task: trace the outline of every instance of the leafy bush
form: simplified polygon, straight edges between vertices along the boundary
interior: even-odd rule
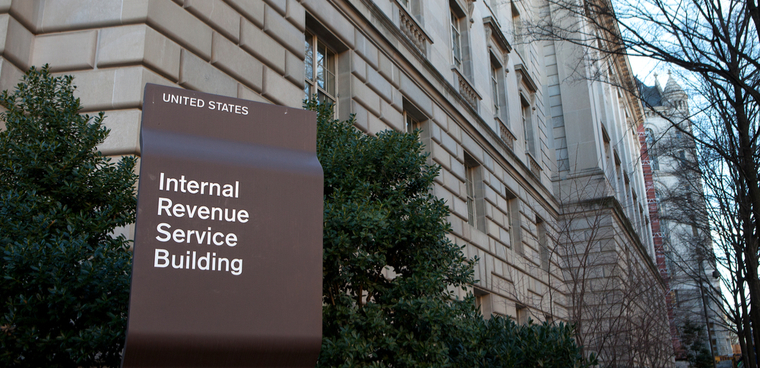
[[[114,237],[112,233],[116,227],[132,223],[135,216],[134,173],[135,159],[127,157],[114,164],[97,151],[96,146],[104,140],[109,131],[102,124],[104,116],[102,112],[92,119],[87,115],[79,115],[80,101],[73,96],[72,76],[53,77],[46,66],[38,70],[32,67],[13,93],[2,92],[0,102],[8,111],[1,114],[7,129],[0,133],[0,269],[2,276],[0,283],[0,367],[118,366],[124,342],[132,255],[123,236]]]
[[[336,121],[329,106],[312,101],[306,106],[318,112],[318,155],[325,174],[324,188],[323,344],[318,366],[437,367],[445,366],[448,360],[446,338],[475,313],[473,302],[453,299],[449,288],[465,286],[473,282],[472,262],[466,259],[458,246],[451,243],[446,236],[449,227],[445,220],[448,210],[443,201],[434,197],[429,190],[439,171],[439,167],[428,165],[417,136],[388,131],[375,137],[362,134],[348,121]]]
[[[429,164],[417,135],[386,131],[374,136],[364,135],[353,126],[353,121],[334,120],[331,106],[311,100],[305,106],[317,112],[318,132],[317,149],[324,176],[323,341],[318,367],[587,367],[573,337],[573,329],[565,324],[517,325],[512,319],[496,317],[485,321],[476,308],[471,295],[464,300],[455,298],[452,290],[473,285],[473,262],[464,256],[461,248],[446,238],[450,229],[446,219],[449,212],[444,202],[432,194],[431,187],[441,168]]]

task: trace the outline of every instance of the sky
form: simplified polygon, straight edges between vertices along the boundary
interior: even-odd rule
[[[658,74],[657,80],[658,79],[663,87],[664,87],[667,82],[667,74],[668,68],[661,63],[645,57],[633,57],[629,56],[629,59],[633,73],[638,79],[642,81],[648,86],[653,86],[655,83],[655,78],[654,73]]]

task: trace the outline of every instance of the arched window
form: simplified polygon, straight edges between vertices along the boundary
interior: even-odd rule
[[[646,142],[649,148],[653,147],[654,143],[655,143],[654,136],[652,129],[648,128],[645,130],[646,138]]]
[[[651,128],[647,128],[645,131],[646,137],[646,141],[648,154],[650,161],[650,166],[652,170],[659,170],[659,162],[654,148],[655,142],[654,134]]]

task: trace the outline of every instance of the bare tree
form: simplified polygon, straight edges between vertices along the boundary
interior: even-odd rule
[[[542,0],[543,9],[549,15],[523,28],[530,38],[579,45],[585,51],[581,62],[595,66],[597,73],[587,73],[588,68],[577,68],[584,73],[576,78],[601,79],[637,95],[637,86],[619,83],[604,72],[609,60],[633,56],[641,56],[667,63],[680,73],[692,95],[695,113],[690,116],[691,128],[686,129],[673,120],[671,128],[689,136],[695,143],[701,162],[708,162],[710,167],[699,169],[705,183],[707,212],[715,212],[708,219],[711,228],[701,234],[719,238],[716,252],[721,254],[727,288],[733,293],[729,299],[739,335],[746,367],[757,367],[754,342],[760,341],[760,280],[758,276],[758,240],[760,236],[760,173],[758,102],[760,95],[760,38],[759,34],[760,16],[756,0],[640,0],[614,3],[606,0]]]
[[[715,339],[709,326],[713,322],[718,328],[728,330],[737,334],[741,343],[746,346],[747,339],[753,340],[747,333],[752,331],[747,301],[750,296],[739,277],[746,277],[745,270],[743,237],[733,231],[740,222],[739,208],[734,190],[726,185],[730,168],[714,156],[715,152],[694,144],[690,137],[676,130],[675,135],[665,131],[657,137],[649,152],[658,159],[660,168],[658,191],[662,219],[668,230],[664,232],[665,244],[670,247],[669,254],[670,276],[674,283],[688,286],[691,292],[680,293],[677,297],[681,309],[695,312],[702,318],[690,322],[703,321],[709,340]],[[677,321],[681,334],[689,316],[682,312]],[[688,119],[679,124],[686,130],[690,129]],[[750,351],[747,356],[752,360],[754,351]],[[734,270],[734,272],[720,272],[720,270]]]
[[[664,295],[669,292],[667,282],[661,278],[644,245],[637,239],[628,239],[621,241],[618,237],[633,234],[615,231],[615,226],[626,226],[627,218],[621,214],[625,211],[614,198],[595,195],[587,192],[598,186],[583,181],[566,187],[561,194],[563,215],[559,225],[556,248],[568,287],[569,320],[576,325],[576,339],[586,354],[592,352],[598,355],[601,366],[610,367],[630,366],[671,367],[673,352],[670,341]]]

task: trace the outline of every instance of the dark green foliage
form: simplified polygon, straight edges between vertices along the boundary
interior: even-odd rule
[[[464,257],[460,248],[446,239],[448,210],[443,201],[434,197],[429,191],[439,167],[428,165],[417,136],[393,132],[384,132],[375,137],[364,135],[354,128],[351,121],[340,122],[333,119],[330,106],[312,103],[307,106],[318,112],[318,155],[325,174],[323,314],[323,345],[318,366],[437,367],[446,366],[448,360],[446,338],[475,313],[472,301],[460,301],[452,298],[449,287],[466,286],[473,281],[472,263]],[[386,277],[391,272],[395,277]]]
[[[575,344],[573,327],[564,323],[553,324],[545,322],[541,324],[535,324],[531,321],[526,325],[520,325],[510,318],[494,316],[488,320],[484,320],[477,315],[473,320],[467,331],[461,331],[458,337],[464,339],[456,341],[452,341],[450,355],[455,367],[475,367],[494,368],[498,367],[545,368],[578,368],[596,365],[596,358],[592,356],[588,360],[584,360],[580,348]]]
[[[488,321],[483,343],[491,346],[487,359],[482,366],[499,367],[509,366],[530,368],[534,367],[553,368],[586,367],[597,364],[593,355],[589,362],[584,361],[580,348],[575,344],[573,327],[564,323],[553,324],[547,323],[537,324],[517,325],[512,319],[493,318]],[[497,364],[504,351],[509,351],[510,347],[514,362],[506,359],[503,364]]]
[[[52,77],[47,67],[37,70],[32,67],[14,93],[2,92],[0,103],[9,110],[1,115],[7,127],[0,134],[0,237],[2,279],[0,283],[0,367],[118,366],[124,341],[132,256],[125,238],[110,235],[115,228],[133,222],[135,217],[134,172],[135,158],[125,158],[113,165],[95,149],[109,132],[102,126],[103,112],[94,118],[79,114],[80,102],[73,94],[72,76]]]
[[[582,358],[573,338],[572,328],[564,324],[519,326],[509,319],[495,317],[485,322],[475,307],[472,296],[464,300],[455,299],[452,290],[473,284],[473,262],[464,256],[461,248],[448,240],[447,206],[429,190],[440,169],[428,163],[417,135],[386,131],[374,137],[362,134],[348,121],[335,121],[330,106],[310,101],[305,106],[318,112],[318,156],[325,173],[324,201],[323,340],[318,367],[581,367]]]
[[[689,367],[694,368],[710,368],[714,367],[713,358],[707,345],[707,336],[704,327],[695,323],[690,319],[686,319],[681,330],[681,339],[683,344],[686,349],[686,356],[689,363]]]

